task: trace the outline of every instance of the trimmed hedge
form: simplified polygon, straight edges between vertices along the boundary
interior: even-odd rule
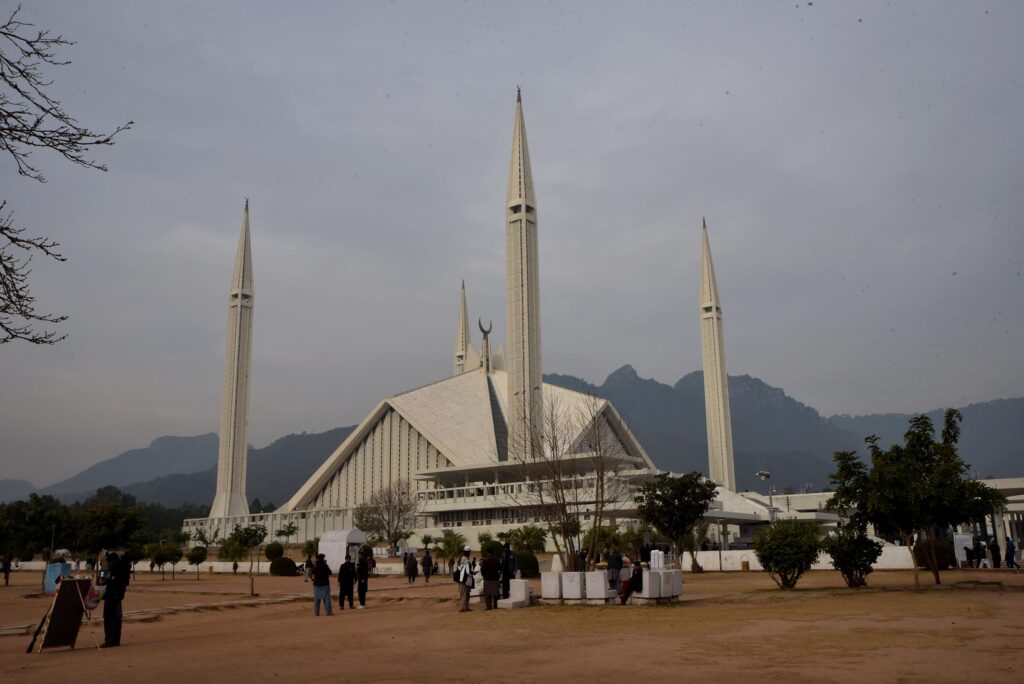
[[[282,556],[273,560],[270,565],[270,574],[276,576],[295,576],[297,572],[297,567],[295,562],[290,557]]]
[[[525,579],[536,578],[540,576],[539,563],[537,558],[533,553],[527,552],[517,553],[517,562],[521,578]]]
[[[272,562],[277,559],[282,557],[284,554],[284,550],[282,544],[278,542],[271,542],[265,546],[264,554],[267,559]]]

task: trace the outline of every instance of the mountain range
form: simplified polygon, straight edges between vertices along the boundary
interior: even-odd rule
[[[754,473],[767,469],[777,490],[819,490],[827,487],[833,451],[858,450],[864,454],[863,437],[876,433],[884,446],[901,440],[911,414],[839,415],[827,417],[755,377],[729,376],[730,402],[738,489],[765,489]],[[570,375],[545,374],[545,382],[609,399],[622,414],[657,466],[675,472],[706,471],[707,461],[703,377],[700,371],[683,376],[674,386],[641,377],[628,364],[611,373],[600,386]],[[160,437],[143,449],[134,449],[97,464],[68,479],[38,490],[69,502],[84,499],[101,486],[114,484],[140,500],[172,506],[188,503],[208,504],[214,497],[218,436],[211,433],[190,437]],[[354,429],[354,425],[317,433],[290,434],[260,449],[249,447],[247,495],[264,503],[283,504]],[[973,404],[960,409],[964,417],[960,445],[962,455],[979,477],[1019,476],[1024,462],[1024,397]],[[27,497],[35,488],[23,480],[0,480],[0,501]],[[941,425],[942,408],[927,412],[936,424]]]

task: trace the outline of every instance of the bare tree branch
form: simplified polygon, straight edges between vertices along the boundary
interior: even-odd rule
[[[43,67],[61,67],[71,63],[57,57],[57,50],[75,44],[60,35],[54,35],[18,18],[21,8],[19,4],[0,27],[0,150],[6,151],[14,161],[20,175],[45,183],[46,178],[30,159],[32,153],[38,148],[51,149],[75,165],[105,171],[107,167],[90,157],[89,148],[113,145],[115,136],[134,125],[131,121],[116,127],[111,133],[100,133],[81,126],[46,89],[53,84],[42,73]],[[35,323],[61,324],[67,317],[37,313],[28,282],[33,251],[62,262],[66,259],[56,251],[57,243],[44,237],[25,237],[25,229],[14,226],[12,214],[2,215],[7,202],[0,202],[0,304],[0,344],[19,339],[36,344],[53,344],[66,338],[51,330],[36,331]],[[15,248],[22,250],[28,254],[19,254]]]

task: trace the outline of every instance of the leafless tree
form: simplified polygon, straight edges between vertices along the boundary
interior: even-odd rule
[[[42,72],[42,68],[64,66],[70,63],[57,57],[57,49],[75,44],[61,35],[53,35],[17,18],[22,8],[18,5],[0,27],[0,149],[8,153],[16,165],[19,175],[44,183],[46,178],[30,157],[36,149],[50,149],[75,165],[105,171],[105,166],[90,158],[90,148],[112,145],[117,134],[133,126],[131,121],[117,127],[111,133],[98,133],[81,126],[47,90],[52,83]],[[5,200],[0,202],[0,344],[19,339],[38,344],[53,344],[65,338],[52,330],[37,330],[37,324],[57,324],[67,319],[62,315],[52,315],[37,311],[35,299],[29,290],[30,262],[37,252],[61,262],[66,260],[57,250],[58,243],[45,237],[27,236],[24,227],[17,226]]]
[[[581,552],[586,552],[590,563],[596,558],[599,535],[591,535],[590,548],[582,548],[584,526],[599,528],[623,505],[628,505],[628,482],[623,476],[623,470],[634,467],[637,459],[628,454],[619,435],[606,416],[606,401],[594,396],[589,396],[578,405],[568,408],[555,399],[545,400],[541,420],[533,431],[509,430],[508,460],[518,464],[522,486],[509,493],[518,504],[532,509],[546,526],[564,567],[575,568]],[[532,434],[529,444],[515,438],[514,434]]]
[[[369,501],[356,509],[354,516],[355,525],[370,536],[387,542],[392,550],[400,542],[408,538],[416,527],[416,520],[419,509],[419,503],[411,485],[407,480],[400,479],[382,487],[372,495]]]

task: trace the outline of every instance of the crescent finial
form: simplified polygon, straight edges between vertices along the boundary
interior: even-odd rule
[[[478,325],[481,333],[488,336],[493,328],[493,322],[489,320],[489,327],[485,330],[482,324],[482,319],[478,319]]]

